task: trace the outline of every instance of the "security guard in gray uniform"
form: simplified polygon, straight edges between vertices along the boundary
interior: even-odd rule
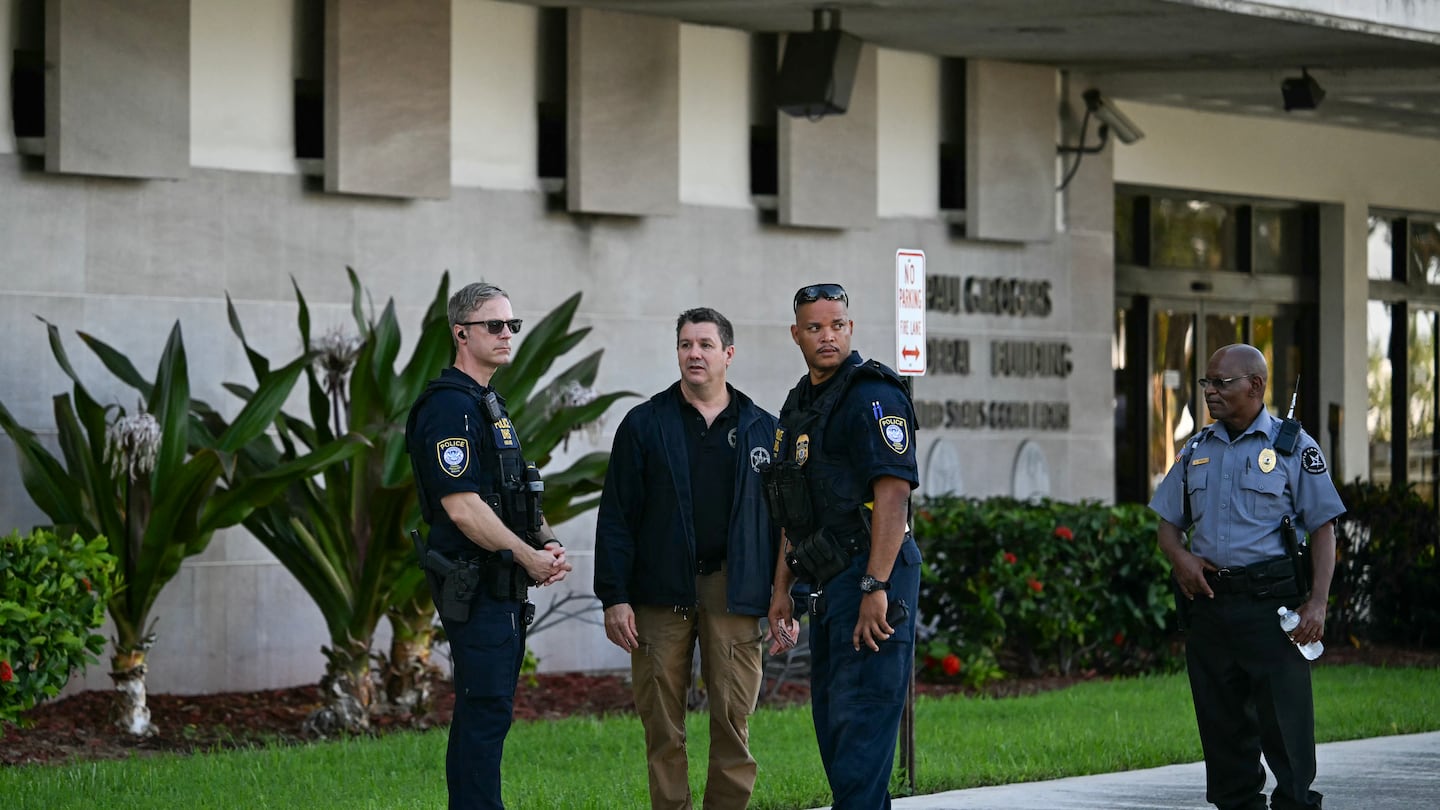
[[[1213,422],[1188,441],[1148,505],[1161,517],[1157,542],[1172,564],[1182,616],[1188,615],[1187,664],[1206,767],[1208,800],[1223,810],[1264,810],[1262,753],[1278,781],[1269,806],[1278,809],[1321,807],[1322,795],[1310,788],[1316,774],[1313,704],[1309,663],[1295,646],[1322,639],[1335,556],[1334,520],[1345,512],[1317,443],[1294,422],[1273,417],[1264,406],[1268,364],[1253,346],[1235,343],[1214,353],[1199,383]],[[1286,538],[1291,523],[1309,534],[1309,566],[1301,567]],[[1288,635],[1279,627],[1278,607],[1296,608],[1302,623]],[[1187,549],[1183,532],[1192,528]],[[1307,593],[1306,575],[1314,582]]]
[[[456,698],[446,757],[449,808],[502,809],[500,770],[504,742],[513,717],[513,697],[525,649],[525,631],[534,609],[526,599],[527,587],[558,582],[572,569],[541,512],[539,493],[544,488],[536,469],[523,460],[518,436],[499,395],[488,386],[496,370],[512,361],[512,338],[522,328],[503,289],[482,282],[466,286],[449,299],[448,316],[456,350],[455,364],[430,383],[411,408],[405,435],[425,521],[430,525],[428,548],[416,537],[416,543],[452,652]]]

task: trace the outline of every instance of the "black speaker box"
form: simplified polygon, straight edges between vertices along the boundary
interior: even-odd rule
[[[793,116],[814,118],[846,112],[856,76],[862,43],[859,38],[839,30],[826,30],[791,34],[787,36],[785,49],[775,87],[776,105],[781,111]]]

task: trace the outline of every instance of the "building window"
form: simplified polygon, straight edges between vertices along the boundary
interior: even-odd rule
[[[1368,275],[1371,280],[1367,320],[1367,426],[1370,438],[1369,476],[1374,483],[1412,486],[1431,503],[1440,502],[1440,441],[1436,429],[1437,407],[1440,401],[1440,283],[1440,219],[1376,214],[1369,219]]]

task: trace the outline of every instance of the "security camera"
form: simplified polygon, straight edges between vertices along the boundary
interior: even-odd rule
[[[1089,112],[1093,114],[1124,144],[1132,144],[1144,137],[1143,131],[1115,107],[1112,103],[1105,99],[1097,89],[1091,89],[1084,92],[1083,97]]]

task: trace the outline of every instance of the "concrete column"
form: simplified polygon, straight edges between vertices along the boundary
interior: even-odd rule
[[[1369,479],[1367,318],[1368,290],[1367,254],[1369,208],[1364,199],[1352,198],[1341,203],[1320,205],[1319,330],[1319,357],[1327,358],[1318,371],[1320,424],[1306,428],[1329,456],[1331,452],[1329,414],[1332,402],[1344,406],[1341,436],[1342,458],[1329,460],[1332,467],[1340,469],[1340,480]]]
[[[146,178],[184,178],[189,171],[190,6],[188,0],[46,0],[45,157],[47,171]]]
[[[389,0],[327,0],[325,20],[325,122],[324,179],[326,191],[396,197],[446,198],[450,195],[451,7],[449,0],[411,0],[402,4]]]
[[[1051,240],[1055,231],[1056,139],[1058,124],[1056,81],[1054,68],[983,60],[969,60],[966,73],[966,233],[969,238],[1035,242]]]
[[[634,215],[674,215],[679,209],[679,63],[680,24],[676,20],[573,7],[568,12],[567,133],[566,191],[568,209],[577,212]]]
[[[779,144],[778,222],[783,225],[829,228],[870,228],[876,223],[878,203],[877,172],[878,151],[877,56],[875,46],[863,46],[847,113],[812,121],[783,114],[779,116],[778,138]]]

